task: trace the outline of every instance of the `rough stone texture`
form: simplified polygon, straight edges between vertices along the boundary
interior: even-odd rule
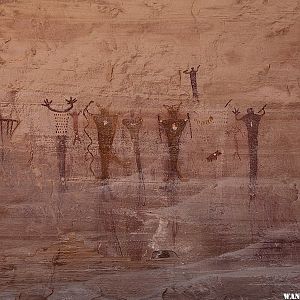
[[[256,299],[283,299],[283,293],[300,292],[300,235],[299,231],[300,137],[299,133],[300,93],[300,2],[295,0],[134,0],[119,1],[100,0],[0,0],[0,118],[21,121],[10,139],[4,127],[1,132],[0,203],[0,299],[220,299],[225,300]],[[111,163],[109,186],[100,181],[101,161],[99,157],[96,126],[92,120],[83,117],[83,110],[91,100],[90,113],[99,113],[97,104],[105,107],[111,103],[110,112],[119,116],[113,147],[114,152],[124,163]],[[184,180],[164,182],[168,165],[168,147],[164,131],[160,141],[157,117],[166,118],[168,113],[162,105],[176,105],[181,102],[180,115],[184,120],[189,112],[192,129],[192,139],[187,124],[182,134],[178,166]],[[78,119],[79,141],[73,142],[75,132],[69,115],[66,145],[66,191],[59,184],[56,124],[54,113],[41,105],[46,98],[53,101],[52,106],[60,109],[69,107],[65,100],[71,96],[77,98],[74,108],[81,113]],[[249,157],[247,129],[244,123],[236,121],[232,109],[239,108],[242,116],[250,106],[257,112],[266,104],[266,113],[261,119],[258,136],[258,174],[255,197],[249,193]],[[143,122],[140,132],[140,149],[145,185],[145,193],[139,183],[133,143],[128,131],[121,120],[129,117],[131,109],[142,115]],[[189,76],[182,71],[200,65],[197,75],[199,99],[193,99]],[[154,250],[173,250],[179,256],[161,259],[150,259]],[[91,155],[86,152],[90,141],[85,130],[93,141],[89,148],[94,157],[92,167],[96,177],[90,170]],[[208,161],[206,157],[218,150],[222,153],[215,160]]]

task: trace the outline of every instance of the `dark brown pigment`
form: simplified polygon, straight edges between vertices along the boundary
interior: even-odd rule
[[[193,98],[196,98],[198,101],[198,95],[199,97],[197,86],[197,73],[199,69],[200,65],[199,64],[196,70],[192,66],[191,71],[186,70],[182,72],[190,75],[191,86],[192,88]]]
[[[255,193],[256,186],[258,166],[258,130],[260,121],[262,117],[265,113],[265,106],[258,112],[262,112],[262,114],[255,114],[253,108],[247,108],[247,114],[240,118],[238,118],[239,111],[235,109],[234,112],[236,120],[244,122],[247,128],[248,136],[248,142],[250,163],[249,165],[250,169],[249,173],[250,183],[249,185],[250,197],[255,197],[256,191]]]
[[[112,157],[112,146],[116,131],[118,115],[110,115],[109,111],[104,108],[100,110],[100,114],[93,115],[93,119],[97,127],[99,151],[101,160],[101,180],[105,180],[109,179],[109,169],[110,161]]]
[[[170,161],[169,166],[169,170],[167,180],[176,178],[183,179],[178,169],[178,158],[180,149],[179,144],[180,146],[180,139],[187,123],[189,120],[189,118],[185,119],[180,119],[178,116],[178,112],[181,104],[178,105],[171,105],[173,106],[164,105],[168,112],[169,118],[165,120],[161,120],[159,115],[158,117],[159,125],[159,130],[162,128],[166,135],[168,144],[169,153]]]

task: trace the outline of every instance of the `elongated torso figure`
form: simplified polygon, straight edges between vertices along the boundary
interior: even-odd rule
[[[143,121],[141,117],[136,116],[132,113],[129,119],[123,119],[122,124],[128,129],[132,142],[133,142],[134,150],[136,157],[136,162],[138,171],[141,177],[142,175],[142,166],[140,156],[139,136],[140,129],[142,125]]]
[[[233,112],[235,114],[236,120],[244,122],[246,126],[248,134],[249,159],[249,163],[250,171],[249,169],[250,185],[250,192],[253,197],[255,194],[255,187],[257,178],[258,164],[258,132],[260,121],[262,117],[265,113],[264,107],[258,112],[262,112],[262,114],[255,114],[253,108],[247,108],[247,114],[240,118],[238,117],[239,111],[235,109]]]
[[[92,116],[97,128],[98,136],[98,140],[99,150],[101,162],[101,179],[109,179],[109,169],[110,161],[112,157],[112,146],[116,131],[118,116],[110,114],[108,110],[104,109],[101,109],[100,114],[93,114]]]
[[[171,178],[178,177],[179,179],[183,179],[178,169],[178,160],[180,148],[180,140],[184,129],[185,129],[186,125],[190,118],[185,119],[181,119],[178,117],[178,113],[180,105],[174,106],[176,105],[170,106],[165,105],[164,107],[168,110],[169,118],[165,120],[160,120],[160,117],[158,117],[159,125],[159,129],[162,128],[167,138],[169,153],[170,161],[169,165],[168,180]]]
[[[87,125],[85,126],[84,131],[90,142],[87,147],[87,152],[91,157],[89,168],[93,175],[98,178],[93,169],[92,166],[94,160],[94,156],[90,148],[93,143],[93,140],[89,134],[87,130],[89,123],[89,118],[93,119],[97,129],[98,141],[98,147],[100,156],[101,164],[101,174],[100,179],[104,181],[105,185],[108,181],[109,177],[110,179],[109,168],[112,159],[119,165],[123,166],[123,168],[128,168],[128,162],[122,160],[116,156],[113,152],[113,143],[115,136],[117,126],[118,118],[118,114],[111,114],[109,111],[110,104],[104,108],[96,103],[100,111],[100,112],[96,114],[89,112],[88,108],[95,101],[90,101],[88,105],[83,109],[83,114],[87,121]]]
[[[77,112],[78,111],[74,111],[71,113],[68,114],[72,117],[73,123],[73,128],[74,134],[73,145],[75,145],[76,141],[81,142],[81,140],[79,134],[79,116],[81,113],[81,111]]]
[[[140,116],[136,116],[132,110],[130,117],[122,120],[122,122],[129,132],[133,145],[135,156],[137,169],[139,178],[139,183],[138,202],[139,206],[140,204],[145,205],[145,198],[146,200],[145,191],[145,187],[144,176],[142,166],[140,150],[139,136],[140,130],[142,126],[143,120]]]

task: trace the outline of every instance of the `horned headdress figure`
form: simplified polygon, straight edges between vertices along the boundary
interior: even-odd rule
[[[163,130],[167,138],[169,153],[170,160],[169,161],[169,170],[167,180],[176,178],[183,179],[178,169],[178,160],[180,148],[180,141],[183,131],[185,128],[187,123],[189,123],[190,133],[192,139],[192,132],[190,118],[188,113],[185,119],[179,117],[178,113],[182,102],[178,105],[163,105],[167,109],[168,115],[168,119],[162,121],[159,115],[158,116],[159,134],[161,139],[161,129]]]
[[[42,105],[48,108],[49,110],[54,112],[57,140],[56,145],[58,161],[59,174],[60,178],[60,187],[61,191],[66,191],[66,169],[65,171],[66,152],[67,150],[66,145],[68,126],[69,116],[68,112],[73,108],[74,104],[77,100],[74,98],[70,97],[70,99],[65,99],[68,105],[68,107],[64,109],[56,109],[51,107],[52,101],[45,99]]]
[[[244,122],[247,128],[248,136],[249,158],[250,158],[249,165],[250,169],[249,171],[250,183],[249,185],[250,199],[254,198],[256,193],[256,185],[258,166],[258,130],[260,121],[262,117],[265,113],[265,109],[266,105],[265,104],[259,112],[255,115],[253,108],[247,108],[247,114],[240,118],[237,116],[240,114],[239,110],[235,108],[233,112],[235,115],[236,120]]]

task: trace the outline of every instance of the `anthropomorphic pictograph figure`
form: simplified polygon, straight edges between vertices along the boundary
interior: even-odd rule
[[[123,256],[121,245],[118,238],[116,221],[113,209],[108,209],[104,202],[109,202],[116,201],[112,190],[109,184],[110,172],[110,164],[112,159],[124,167],[127,167],[126,163],[117,158],[113,151],[113,144],[116,132],[118,120],[118,115],[110,113],[109,109],[111,104],[107,105],[106,107],[96,104],[98,108],[98,113],[93,113],[89,111],[90,105],[94,103],[94,101],[90,101],[83,110],[83,114],[87,122],[86,126],[84,127],[84,131],[89,140],[89,143],[87,147],[87,152],[91,157],[89,168],[94,176],[101,179],[99,198],[97,212],[98,210],[97,223],[97,231],[101,230],[102,225],[107,234],[109,234],[109,239],[108,244],[114,247],[118,255]],[[90,148],[93,144],[93,140],[88,131],[91,119],[96,124],[98,140],[98,148],[101,164],[101,176],[98,176],[94,171],[92,167],[94,156]],[[99,240],[98,253],[105,252],[107,251],[101,248],[106,248],[105,243],[101,247]],[[107,253],[103,254],[107,256]]]
[[[71,113],[68,114],[72,117],[73,123],[73,128],[74,134],[73,145],[75,145],[76,141],[81,142],[81,140],[79,134],[79,116],[81,113],[81,111],[77,112],[76,110]]]
[[[101,179],[109,179],[109,169],[110,161],[113,155],[112,152],[112,146],[114,139],[117,127],[118,115],[114,114],[110,114],[109,108],[100,108],[100,114],[93,114],[93,119],[97,127],[98,139],[99,150],[101,161]]]
[[[0,127],[1,151],[1,158],[2,164],[4,161],[4,151],[5,143],[11,139],[13,135],[13,134],[19,125],[20,123],[20,121],[16,119],[10,118],[5,118],[0,115]]]
[[[241,133],[241,130],[239,126],[235,125],[236,126],[233,126],[227,130],[226,131],[225,133],[229,136],[231,136],[232,134],[233,137],[235,149],[235,151],[233,155],[234,158],[238,158],[240,161],[241,159],[239,151],[239,145],[238,134]]]
[[[134,112],[135,111],[131,111],[130,116],[129,118],[125,118],[122,122],[123,124],[128,130],[133,144],[136,161],[137,168],[139,176],[140,185],[139,194],[139,200],[141,200],[141,190],[142,188],[144,195],[145,193],[145,187],[143,171],[142,167],[140,151],[139,136],[140,130],[142,126],[143,120],[140,116],[136,116]],[[145,204],[145,202],[143,199],[143,204]]]
[[[57,140],[56,149],[57,147],[58,164],[60,179],[60,185],[61,191],[65,191],[66,187],[66,171],[65,167],[67,147],[66,146],[67,135],[69,114],[68,113],[74,106],[74,104],[78,101],[74,98],[70,97],[70,99],[66,99],[66,101],[69,106],[64,109],[56,109],[51,107],[52,101],[46,99],[42,105],[48,108],[49,110],[54,112]]]
[[[240,113],[238,109],[234,109],[233,112],[235,115],[236,120],[244,122],[246,126],[248,134],[248,143],[249,151],[250,165],[250,169],[249,173],[250,181],[249,188],[251,197],[255,197],[255,189],[257,177],[258,165],[258,134],[259,124],[262,117],[265,113],[265,109],[266,105],[257,113],[254,113],[253,108],[247,108],[247,112],[244,116],[239,118],[238,116]]]
[[[199,97],[197,86],[197,73],[199,69],[200,65],[198,65],[196,71],[193,66],[190,71],[186,70],[182,72],[190,75],[190,78],[193,95],[193,98],[197,99],[198,102],[198,95]]]
[[[110,179],[109,168],[111,160],[113,160],[124,167],[127,166],[126,162],[121,161],[113,152],[113,143],[116,131],[118,119],[118,114],[111,114],[109,110],[110,105],[105,108],[99,105],[97,105],[99,109],[99,113],[96,114],[88,112],[88,106],[94,102],[92,100],[85,109],[84,114],[87,115],[87,112],[91,116],[97,128],[98,138],[98,143],[99,151],[101,162],[101,180],[106,180]]]
[[[165,120],[161,120],[158,114],[159,132],[161,138],[161,129],[163,130],[167,138],[169,153],[170,160],[169,169],[167,180],[176,178],[183,179],[178,169],[178,159],[180,148],[180,139],[185,128],[187,123],[189,122],[190,127],[191,139],[192,137],[191,125],[190,121],[189,114],[187,114],[187,118],[183,119],[178,116],[178,112],[180,108],[181,104],[177,105],[171,105],[173,106],[163,105],[167,110],[169,117]]]

